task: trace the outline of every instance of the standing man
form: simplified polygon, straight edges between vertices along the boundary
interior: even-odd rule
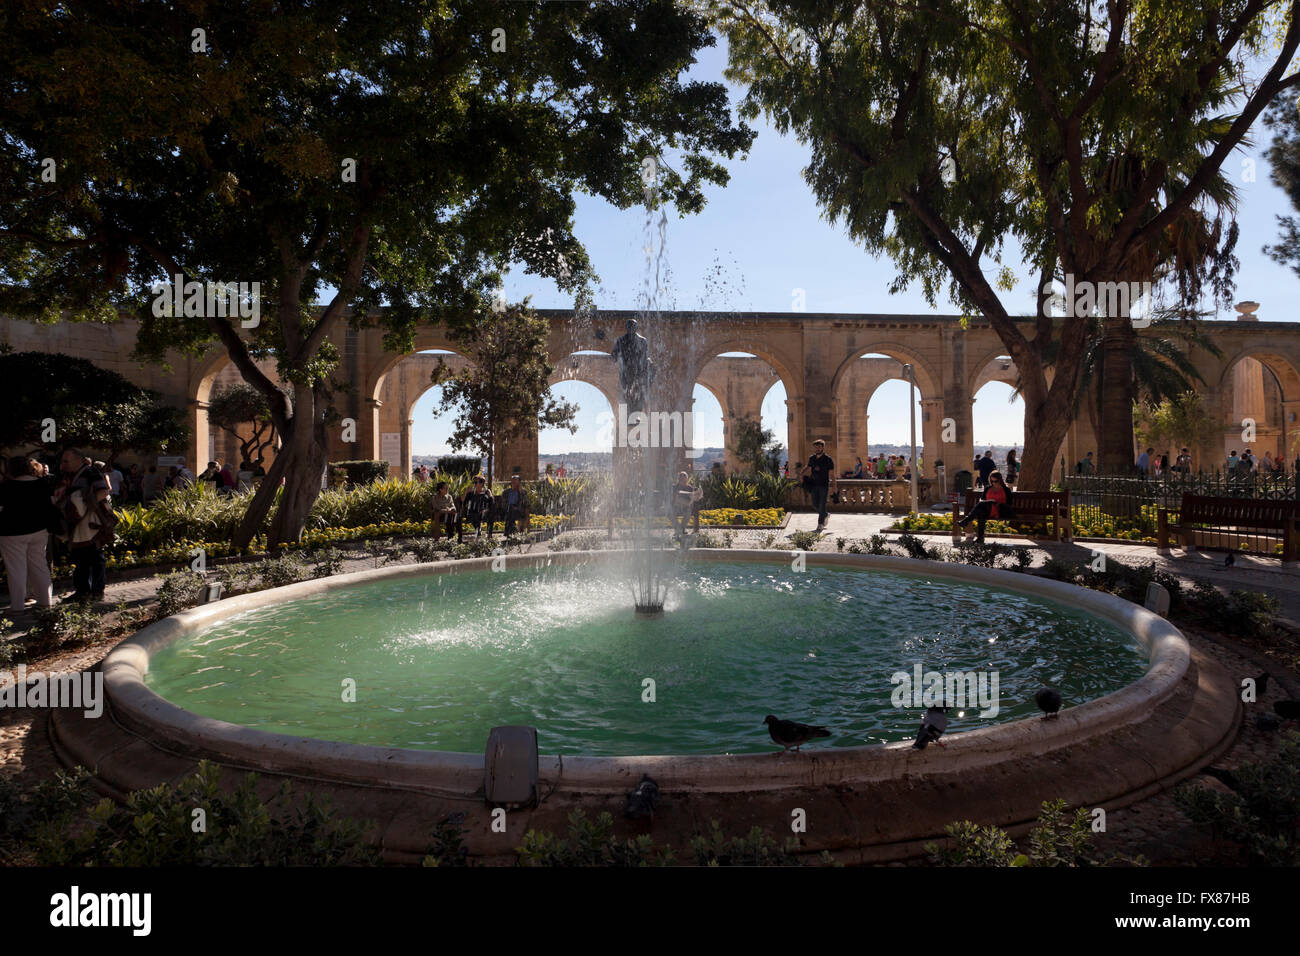
[[[825,442],[819,439],[813,443],[814,453],[802,471],[802,477],[806,480],[812,499],[812,504],[818,514],[817,533],[823,532],[828,518],[827,502],[830,493],[835,488],[834,461],[824,453]]]
[[[503,494],[505,510],[504,521],[504,533],[509,535],[529,530],[530,516],[530,503],[527,491],[523,489],[520,475],[514,475],[510,480],[510,485]]]
[[[1176,461],[1175,471],[1176,470],[1184,474],[1190,474],[1191,470],[1191,458],[1188,447],[1183,447]]]
[[[699,535],[700,513],[704,489],[690,485],[689,474],[685,471],[679,471],[677,484],[672,487],[673,518],[677,539],[684,538],[688,519],[693,519],[693,531]]]
[[[1149,477],[1151,465],[1151,456],[1154,452],[1154,447],[1149,447],[1139,456],[1136,462],[1136,467],[1140,475],[1144,478]]]
[[[985,451],[983,456],[976,461],[976,468],[978,472],[978,483],[983,487],[987,488],[991,474],[996,470],[996,464],[993,458],[992,449]]]
[[[71,599],[83,601],[103,599],[106,582],[106,558],[104,549],[111,538],[111,526],[105,512],[109,507],[110,488],[102,473],[89,464],[77,449],[66,449],[63,453],[60,466],[64,479],[54,493],[53,502],[63,512],[68,530],[68,542],[74,566],[74,592]]]

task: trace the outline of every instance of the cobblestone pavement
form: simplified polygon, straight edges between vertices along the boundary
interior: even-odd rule
[[[1159,566],[1185,579],[1204,579],[1226,587],[1263,591],[1280,599],[1284,622],[1300,621],[1300,571],[1282,568],[1279,561],[1238,555],[1236,567],[1226,569],[1214,552],[1157,556],[1154,547],[1127,543],[1064,543],[1019,539],[1000,539],[990,536],[987,541],[1032,546],[1035,566],[1050,558],[1089,562],[1095,550],[1132,565],[1155,559]],[[1106,852],[1142,856],[1166,864],[1211,862],[1212,845],[1178,810],[1168,790],[1108,815],[1106,832],[1098,836],[1097,845]],[[1276,678],[1258,704],[1250,705],[1240,735],[1233,748],[1216,762],[1218,766],[1231,768],[1269,756],[1279,748],[1279,734],[1258,730],[1251,719],[1252,710],[1270,709],[1273,700],[1300,695],[1300,673],[1284,670],[1278,663],[1229,638],[1183,628],[1192,644],[1218,661],[1234,675],[1247,676],[1268,669]],[[58,765],[45,734],[45,711],[0,707],[0,772],[28,786],[48,776]],[[897,518],[887,514],[832,514],[815,550],[834,552],[841,537],[848,543],[884,532],[893,541],[898,534],[886,530]],[[161,580],[159,575],[110,582],[100,610],[108,616],[120,606],[139,606],[153,599]],[[744,529],[733,531],[732,548],[763,547],[769,535],[787,546],[793,532],[815,530],[816,515],[796,512],[782,530]],[[93,666],[117,642],[114,638],[39,662],[39,669],[69,671]],[[344,564],[343,573],[373,568],[374,558],[354,554]],[[1192,779],[1195,785],[1222,788],[1218,781],[1201,773]],[[15,630],[21,632],[32,616],[30,611],[17,617]],[[526,550],[545,551],[548,543],[538,541]],[[934,536],[933,543],[948,544],[946,536]],[[414,559],[407,553],[395,563],[409,563]]]

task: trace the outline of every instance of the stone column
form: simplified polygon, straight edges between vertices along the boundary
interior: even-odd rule
[[[802,396],[787,397],[786,404],[791,447],[789,451],[789,458],[797,464],[805,463],[811,452],[810,444],[811,440],[807,434],[805,407],[805,402]]]
[[[944,354],[951,357],[945,375],[942,415],[939,429],[941,456],[945,463],[950,488],[958,471],[971,469],[974,453],[973,428],[973,397],[969,394],[967,384],[968,374],[964,332],[959,329],[944,329],[942,333]],[[943,419],[952,418],[954,425],[954,441],[943,442]]]
[[[211,425],[208,420],[208,403],[196,400],[190,400],[191,440],[187,450],[187,465],[198,475],[206,466]]]

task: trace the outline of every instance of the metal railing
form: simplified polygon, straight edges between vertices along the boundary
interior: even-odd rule
[[[1287,501],[1297,500],[1298,475],[1294,473],[1258,473],[1235,474],[1215,471],[1184,474],[1173,472],[1147,478],[1137,475],[1066,475],[1061,485],[1071,492],[1071,501],[1076,523],[1094,526],[1112,523],[1120,531],[1137,528],[1145,535],[1155,535],[1158,509],[1165,508],[1177,513],[1184,493],[1204,496]],[[1197,531],[1197,546],[1273,554],[1281,544],[1281,532],[1255,529]]]

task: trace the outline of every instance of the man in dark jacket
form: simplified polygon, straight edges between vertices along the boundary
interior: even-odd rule
[[[822,532],[828,519],[827,503],[829,495],[834,488],[836,482],[833,460],[824,453],[825,443],[822,439],[813,442],[814,452],[801,472],[812,498],[812,506],[817,510],[818,516],[817,533]]]

